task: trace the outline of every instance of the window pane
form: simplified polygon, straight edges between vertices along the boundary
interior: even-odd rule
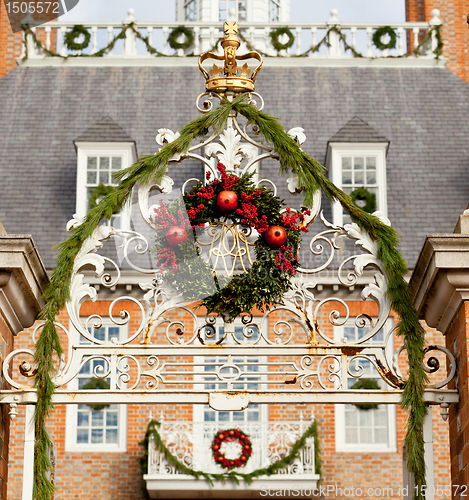
[[[367,169],[366,176],[366,180],[367,184],[376,184],[377,180],[376,179],[376,172],[375,170],[371,170],[371,171]]]
[[[108,170],[104,171],[100,170],[99,175],[99,184],[103,184],[106,185],[110,184],[110,175]]]
[[[106,432],[106,443],[111,444],[117,444],[118,440],[118,434],[117,429],[108,429]]]
[[[122,167],[122,157],[113,157],[112,160],[112,170],[120,170]]]
[[[364,168],[364,157],[354,157],[354,166],[355,170],[363,170]]]
[[[89,437],[88,430],[86,429],[77,429],[77,443],[88,443],[89,441]]]
[[[366,165],[367,169],[376,169],[376,157],[367,157],[366,160]]]
[[[230,420],[230,417],[229,412],[219,412],[219,421],[226,422]]]
[[[342,173],[342,183],[343,185],[352,184],[352,171],[348,170],[343,170]]]
[[[376,443],[385,444],[388,442],[387,437],[387,429],[385,428],[376,428],[374,432],[374,442]]]
[[[78,412],[77,419],[77,425],[80,426],[88,426],[89,424],[89,412]]]
[[[373,433],[368,429],[360,428],[360,442],[364,444],[368,444],[373,443]],[[367,410],[362,410],[365,411],[369,411]]]
[[[91,442],[94,443],[103,443],[103,430],[101,429],[92,429],[91,436]]]
[[[242,412],[238,411],[234,411],[233,414],[233,421],[237,422],[244,421],[244,416]]]
[[[345,423],[346,427],[352,427],[357,426],[358,415],[358,411],[356,409],[348,411],[346,409],[345,414]]]
[[[387,425],[387,410],[384,408],[379,408],[375,410],[374,411],[374,417],[375,425],[378,426],[383,426],[383,427]]]
[[[107,411],[106,414],[106,424],[108,427],[117,426],[118,424],[118,412],[114,411]]]
[[[94,337],[99,340],[102,341],[106,340],[105,337],[106,334],[105,329],[103,326],[102,328],[96,329],[94,331]]]
[[[96,170],[97,168],[97,157],[88,157],[87,160],[87,169],[90,170]]]
[[[348,443],[358,443],[358,436],[357,429],[355,428],[346,428],[345,433],[345,442]]]
[[[351,169],[352,167],[352,158],[350,157],[342,157],[342,168],[345,169]]]
[[[360,410],[359,413],[359,422],[360,426],[365,427],[370,427],[371,425],[372,418],[372,414],[370,410]]]
[[[96,184],[97,182],[97,171],[89,170],[87,173],[87,184]]]
[[[99,162],[99,168],[101,171],[104,170],[109,170],[110,166],[110,158],[108,157],[100,157]]]
[[[103,426],[104,422],[104,418],[103,411],[92,410],[92,426]]]
[[[364,183],[364,171],[360,170],[353,172],[355,173],[355,177],[354,181],[356,185],[363,185]]]

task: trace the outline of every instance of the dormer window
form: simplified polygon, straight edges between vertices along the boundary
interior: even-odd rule
[[[135,142],[127,135],[125,131],[110,118],[106,118],[97,122],[74,142],[77,149],[77,179],[76,202],[76,212],[79,216],[83,216],[104,196],[111,191],[116,185],[112,175],[120,170],[129,166],[136,161],[136,153]],[[109,223],[117,229],[128,229],[130,221],[130,207],[125,207],[122,211],[112,217]]]
[[[184,3],[185,20],[188,21],[197,21],[198,19],[198,4],[197,0],[185,0]]]
[[[269,4],[268,8],[269,14],[269,21],[272,22],[276,22],[280,21],[280,0],[269,0]]]
[[[364,121],[356,117],[350,121],[329,141],[326,162],[330,175],[331,180],[345,192],[352,195],[362,188],[361,192],[368,193],[375,196],[374,210],[387,214],[386,174],[386,157],[389,141],[380,135]],[[349,215],[345,213],[339,203],[335,203],[332,208],[333,214],[333,224],[341,226],[351,222]],[[367,202],[362,196],[356,199],[357,206],[365,206]]]

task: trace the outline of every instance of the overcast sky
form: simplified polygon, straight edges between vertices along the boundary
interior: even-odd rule
[[[339,12],[338,18],[344,22],[353,21],[376,22],[396,22],[405,21],[405,0],[291,0],[291,21],[306,21],[319,22],[328,20],[330,16],[330,10],[335,7]],[[79,21],[121,21],[125,19],[129,7],[134,8],[136,19],[140,21],[146,20],[159,21],[175,21],[175,0],[80,0],[79,4],[70,12],[61,17],[62,20]]]

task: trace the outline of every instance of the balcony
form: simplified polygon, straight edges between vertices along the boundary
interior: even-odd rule
[[[299,439],[311,424],[300,415],[299,421],[246,422],[234,423],[166,421],[160,418],[159,432],[165,445],[178,460],[188,467],[208,473],[224,473],[223,469],[214,462],[210,448],[215,434],[222,429],[239,427],[250,437],[253,452],[246,466],[235,470],[241,473],[248,473],[278,461],[290,453],[292,445]],[[314,438],[309,436],[306,441],[306,445],[300,450],[298,459],[286,469],[282,469],[280,473],[255,479],[250,485],[241,480],[239,485],[232,481],[214,481],[213,487],[207,480],[194,478],[179,471],[169,464],[163,454],[156,449],[152,438],[149,447],[148,473],[144,477],[150,498],[180,499],[191,498],[214,498],[218,496],[225,498],[260,498],[262,490],[271,489],[297,489],[306,493],[317,486],[320,476],[315,473]]]
[[[437,9],[432,10],[432,18],[429,22],[391,23],[385,26],[381,23],[346,23],[339,20],[337,10],[333,9],[329,20],[325,22],[277,23],[244,23],[239,26],[239,35],[243,43],[240,50],[256,50],[264,54],[264,65],[308,65],[312,66],[349,65],[357,66],[382,65],[424,66],[441,65],[441,48],[438,44],[438,33],[442,23]],[[18,62],[29,66],[44,65],[112,66],[133,65],[157,66],[180,65],[195,65],[193,57],[210,50],[217,51],[223,31],[221,23],[191,22],[184,23],[193,38],[191,45],[185,49],[175,47],[187,41],[187,35],[180,33],[171,42],[171,33],[180,27],[180,22],[140,22],[135,19],[133,9],[129,9],[129,16],[122,22],[83,22],[88,34],[81,33],[74,41],[87,46],[80,50],[71,50],[65,42],[66,35],[79,23],[56,21],[39,26],[25,33],[25,41],[22,55]],[[277,36],[278,43],[289,45],[287,49],[275,50],[272,44],[271,34],[280,28],[288,28],[288,33]],[[377,45],[374,35],[379,28],[389,30],[382,35]],[[382,48],[391,42],[394,48]]]

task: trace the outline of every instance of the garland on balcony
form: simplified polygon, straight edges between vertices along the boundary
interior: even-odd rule
[[[135,22],[124,23],[120,32],[109,42],[107,46],[92,54],[72,54],[64,56],[51,50],[46,48],[42,41],[37,37],[36,33],[27,26],[23,26],[25,33],[23,41],[24,47],[24,61],[29,57],[28,50],[27,35],[31,36],[38,51],[42,51],[47,57],[58,57],[64,59],[76,57],[102,57],[107,53],[113,49],[117,41],[126,38],[126,33],[127,29],[131,29],[137,38],[141,40],[145,45],[149,53],[157,57],[174,57],[176,54],[168,56],[160,52],[151,45],[148,37],[144,37],[135,26]],[[421,51],[430,39],[434,32],[437,40],[437,46],[433,52],[438,60],[442,56],[443,48],[443,41],[441,35],[441,25],[436,25],[431,27],[418,46],[399,56],[386,56],[372,57],[372,59],[381,58],[405,58],[414,55],[417,57],[421,55]],[[321,41],[300,55],[295,55],[290,57],[305,57],[312,53],[318,52],[322,45],[330,47],[330,33],[337,33],[346,50],[351,52],[354,57],[361,58],[365,57],[354,48],[348,44],[346,37],[341,31],[340,26],[334,25],[329,28]],[[294,34],[287,28],[280,28],[270,33],[271,37],[280,30],[288,30],[277,34],[271,41],[278,52],[292,46],[294,42],[290,38]],[[181,44],[176,41],[177,35],[187,32],[177,31],[180,27],[171,31],[170,38],[176,30],[172,48],[186,48],[185,46],[190,40],[189,34],[187,40]],[[244,36],[240,31],[238,34],[241,40],[245,42],[249,50],[254,50],[266,57],[272,57],[271,55],[255,48]],[[289,34],[289,40],[286,45],[278,43],[278,36],[283,33]],[[209,51],[215,51],[219,45],[220,37]],[[66,37],[81,25],[76,25],[71,31],[66,33]],[[274,39],[277,40],[278,45],[274,44]],[[193,56],[196,54],[188,54],[185,56]],[[191,41],[188,47],[192,44],[193,37]],[[378,28],[374,34],[382,28]],[[384,33],[381,33],[380,39]],[[187,29],[193,35],[191,31]]]
[[[216,109],[192,121],[182,129],[178,138],[163,147],[157,154],[140,157],[134,165],[116,174],[115,178],[119,183],[114,192],[105,196],[96,207],[90,210],[83,221],[71,228],[71,237],[56,247],[59,251],[56,267],[44,296],[46,304],[39,317],[45,321],[36,345],[35,358],[37,369],[35,380],[38,396],[35,414],[35,475],[34,498],[38,500],[51,500],[54,488],[47,476],[51,464],[47,454],[52,444],[45,428],[45,421],[53,407],[52,398],[55,388],[52,378],[54,371],[54,362],[63,352],[55,325],[55,318],[69,300],[74,261],[86,240],[90,238],[102,219],[110,219],[130,198],[134,186],[138,183],[160,182],[168,169],[168,162],[176,155],[184,157],[193,139],[204,136],[211,130],[220,133],[225,126],[230,113],[236,111],[257,127],[261,136],[266,142],[271,144],[278,155],[281,175],[292,172],[298,177],[298,186],[303,195],[303,204],[307,207],[312,206],[314,193],[320,188],[329,200],[339,202],[352,219],[378,246],[377,257],[381,260],[388,279],[387,293],[393,309],[401,319],[397,333],[405,339],[409,366],[408,379],[405,383],[401,405],[409,413],[405,443],[408,454],[408,469],[415,476],[417,498],[423,498],[421,486],[425,484],[425,467],[422,429],[424,417],[427,411],[424,399],[424,385],[428,379],[423,367],[424,330],[409,296],[408,287],[404,277],[407,272],[407,267],[397,248],[399,242],[396,230],[385,224],[377,217],[362,210],[353,203],[350,197],[329,180],[324,167],[301,149],[293,138],[287,134],[277,119],[256,109],[243,94],[230,102],[224,98]]]
[[[173,467],[187,475],[194,477],[198,480],[202,478],[206,480],[213,486],[215,481],[220,481],[224,483],[228,480],[230,480],[240,484],[240,480],[245,481],[248,485],[252,483],[254,479],[263,476],[270,476],[277,473],[291,465],[299,456],[299,452],[304,448],[309,438],[313,438],[314,442],[315,473],[321,477],[321,464],[319,454],[319,442],[317,428],[317,423],[315,420],[292,446],[290,453],[278,461],[266,467],[262,467],[249,473],[242,473],[232,470],[228,472],[220,473],[208,473],[191,469],[174,456],[164,443],[162,438],[157,429],[161,424],[157,421],[151,420],[148,424],[146,433],[143,441],[139,443],[145,450],[142,456],[138,458],[143,475],[148,473],[148,451],[150,444],[150,437],[152,437],[155,448],[163,454],[169,465]]]

